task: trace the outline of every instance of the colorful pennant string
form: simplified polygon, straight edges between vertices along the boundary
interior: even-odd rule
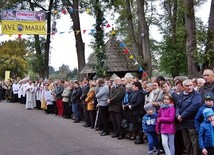
[[[123,50],[125,54],[130,54],[129,59],[131,59],[135,60],[135,61],[134,65],[138,65],[139,66],[138,70],[140,71],[138,72],[142,72],[142,77],[148,77],[146,78],[150,79],[148,75],[140,65],[134,57],[132,53],[131,54],[130,49],[129,51],[125,44],[121,41],[120,40],[119,46],[120,48],[124,48],[124,50]]]

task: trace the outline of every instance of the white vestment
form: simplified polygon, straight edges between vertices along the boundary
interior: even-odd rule
[[[35,89],[33,84],[30,85],[30,83],[27,87],[26,92],[26,103],[25,108],[28,109],[33,109],[35,105]]]
[[[52,99],[52,97],[51,90],[45,90],[44,93],[45,100],[47,105],[52,105],[53,104]]]

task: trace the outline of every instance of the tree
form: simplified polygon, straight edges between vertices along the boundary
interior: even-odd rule
[[[205,56],[204,69],[209,68],[211,69],[214,68],[214,60],[213,62],[214,58],[214,0],[212,0],[211,3],[210,13],[209,18],[208,28],[207,35],[207,40],[205,52]]]
[[[144,63],[146,66],[146,70],[149,76],[151,76],[152,72],[152,66],[151,57],[150,44],[149,33],[149,29],[146,19],[146,15],[144,6],[145,2],[145,0],[137,0],[138,16],[139,21],[140,25],[140,30],[139,34],[141,34],[142,40],[142,50]]]
[[[175,0],[167,0],[162,3],[163,9],[163,15],[159,14],[160,21],[158,25],[160,29],[163,34],[163,40],[160,45],[160,69],[168,74],[173,77],[180,75],[186,75],[188,71],[187,70],[187,63],[186,59],[187,59],[185,51],[186,33],[184,25],[185,25],[184,16],[184,11],[182,5],[179,1]]]
[[[49,72],[50,74],[54,74],[55,73],[55,69],[51,66],[49,66]]]
[[[18,40],[8,41],[1,43],[0,48],[0,70],[0,78],[4,78],[4,75],[5,71],[10,71],[11,75],[11,77],[20,77],[22,78],[28,70],[27,57],[27,55],[29,52],[27,48],[27,41],[23,39],[24,40]]]
[[[152,0],[150,4],[148,0],[135,0],[137,1],[129,0],[115,0],[114,2],[114,6],[116,7],[115,11],[119,13],[119,17],[117,21],[119,26],[117,28],[121,33],[122,37],[124,37],[124,41],[129,49],[131,49],[132,53],[137,60],[140,65],[142,66],[149,76],[151,76],[152,72],[152,49],[150,48],[154,47],[153,42],[150,40],[149,27],[154,21],[153,20],[153,10],[155,10],[153,6],[153,2]]]
[[[8,1],[1,3],[0,2],[0,6],[1,6],[6,9],[12,9],[16,8],[17,9],[30,10],[30,8],[33,12],[35,8],[40,8],[45,11],[46,11],[47,25],[47,35],[45,39],[45,41],[44,38],[40,38],[39,35],[34,35],[35,43],[35,45],[33,45],[36,51],[36,57],[35,59],[37,62],[40,67],[33,70],[36,70],[39,74],[39,76],[43,78],[47,78],[49,75],[49,57],[50,45],[51,27],[51,15],[53,7],[53,3],[58,0],[50,0],[49,2],[48,9],[47,9],[43,7],[45,3],[44,0],[8,0]],[[45,42],[41,42],[41,41],[43,41]]]
[[[72,20],[73,24],[73,29],[76,42],[76,49],[78,65],[78,72],[79,72],[84,68],[85,64],[85,44],[82,39],[82,35],[80,26],[79,11],[79,0],[78,0],[71,1],[62,1],[63,6],[65,6],[68,11],[69,14]],[[79,74],[79,80],[82,80],[85,76],[84,74]]]
[[[47,9],[41,4],[40,5],[38,1],[33,0],[33,4],[31,0],[28,0],[31,9],[34,10],[35,7],[39,7],[40,8],[44,11],[46,11],[47,27],[47,33],[45,41],[44,56],[44,65],[40,66],[41,68],[37,71],[39,71],[40,77],[44,78],[48,78],[49,76],[49,62],[50,46],[51,28],[51,23],[52,11],[54,8],[54,3],[56,3],[59,1],[55,0],[50,0]],[[34,35],[35,41],[36,56],[39,58],[41,58],[42,51],[40,46],[39,37],[38,35]],[[44,1],[40,1],[43,2],[44,4]]]
[[[196,46],[197,42],[196,41],[196,26],[195,21],[194,4],[194,0],[184,0],[183,7],[184,5],[185,13],[185,26],[187,34],[186,43],[186,51],[188,67],[188,75],[190,78],[199,76],[198,75],[197,64],[199,62],[197,62],[195,57],[197,53]]]
[[[104,12],[101,6],[100,0],[96,0],[92,2],[92,4],[94,9],[94,13],[96,18],[96,31],[94,35],[95,41],[93,47],[94,50],[97,58],[97,62],[95,66],[94,65],[95,72],[96,70],[96,75],[99,77],[105,77],[107,73],[107,68],[105,66],[106,54],[105,50],[104,37],[104,32],[102,28],[101,28],[103,24],[104,17],[103,16]]]

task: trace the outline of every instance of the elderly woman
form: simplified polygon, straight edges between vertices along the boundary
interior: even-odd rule
[[[196,90],[199,90],[203,85],[204,87],[205,81],[203,78],[198,78],[197,81],[197,85]]]

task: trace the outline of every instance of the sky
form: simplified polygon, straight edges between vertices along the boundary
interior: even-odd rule
[[[70,18],[68,14],[64,15],[62,14],[60,20],[57,20],[57,29],[58,33],[57,33],[51,37],[51,48],[52,46],[50,53],[50,65],[56,70],[58,70],[60,66],[64,65],[63,64],[67,65],[72,69],[77,68],[77,57],[75,43],[74,32],[69,33],[72,23]],[[87,30],[84,35],[82,32],[83,43],[84,41],[85,45],[85,56],[86,62],[87,62],[89,55],[94,51],[89,47],[90,43],[93,39],[93,36],[89,35],[89,32],[91,32],[91,29],[94,29],[93,24],[95,24],[95,19],[91,16],[85,12],[81,14],[80,15],[81,30]],[[196,9],[195,14],[196,12],[196,17],[201,17],[205,24],[206,22],[207,24],[208,20],[211,0],[207,0],[207,2],[199,8]],[[154,27],[150,27],[150,31],[151,37],[155,36],[155,39],[159,41],[161,40],[161,36],[158,31],[157,27],[152,26]],[[0,41],[2,41],[16,38],[17,36],[13,35],[15,36],[10,37],[7,35],[1,35],[0,37]],[[110,25],[114,24],[114,20],[108,17],[114,12],[109,12],[105,17]],[[105,28],[105,31],[108,32],[110,31],[112,27],[110,28]]]

